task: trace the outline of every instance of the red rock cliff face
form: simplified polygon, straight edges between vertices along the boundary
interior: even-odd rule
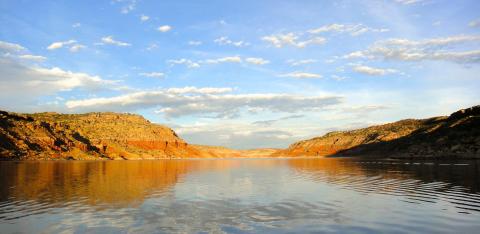
[[[139,115],[110,113],[66,114],[44,113],[24,115],[5,112],[0,112],[0,140],[0,155],[4,158],[53,159],[71,158],[76,159],[144,159],[167,158],[198,156],[202,153],[191,147],[182,139],[177,136],[174,131],[167,127],[151,123]]]

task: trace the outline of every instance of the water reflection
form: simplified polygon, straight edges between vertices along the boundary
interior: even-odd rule
[[[241,160],[180,160],[101,162],[0,162],[0,227],[2,233],[25,232],[116,232],[267,232],[350,231],[355,232],[388,231],[409,232],[414,231],[445,232],[462,230],[468,232],[480,227],[477,222],[480,218],[479,165],[476,161],[435,163],[431,162],[371,161],[344,159],[245,159]]]

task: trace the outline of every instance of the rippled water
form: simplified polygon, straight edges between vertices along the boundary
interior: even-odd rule
[[[383,232],[410,233],[414,232],[477,233],[480,228],[480,163],[475,161],[457,162],[431,162],[383,161],[343,159],[234,159],[228,160],[113,161],[109,162],[0,162],[0,233],[52,233],[65,232],[126,233],[177,232],[186,233],[209,232],[213,233],[320,232],[349,232],[360,233]]]

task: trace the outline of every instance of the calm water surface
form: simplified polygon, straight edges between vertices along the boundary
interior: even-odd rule
[[[389,232],[400,233],[424,232],[433,233],[478,233],[480,229],[480,163],[475,161],[459,162],[422,162],[337,159],[234,159],[226,160],[115,161],[107,162],[0,162],[0,233],[164,233],[196,233],[200,232],[221,233],[345,232],[362,233]]]

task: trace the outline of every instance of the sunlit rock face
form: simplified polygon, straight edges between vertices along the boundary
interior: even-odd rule
[[[95,113],[72,115],[52,113],[27,114],[23,115],[5,112],[0,112],[0,136],[1,140],[0,150],[2,158],[55,159],[133,159],[182,157],[191,154],[195,154],[195,150],[189,148],[187,143],[176,135],[174,131],[167,127],[151,123],[139,115],[108,113]]]
[[[332,132],[320,137],[294,143],[284,150],[278,151],[273,155],[302,156],[376,156],[380,157],[417,158],[439,158],[443,157],[464,158],[480,158],[480,105],[466,109],[460,110],[448,116],[417,120],[412,119],[350,131]]]

